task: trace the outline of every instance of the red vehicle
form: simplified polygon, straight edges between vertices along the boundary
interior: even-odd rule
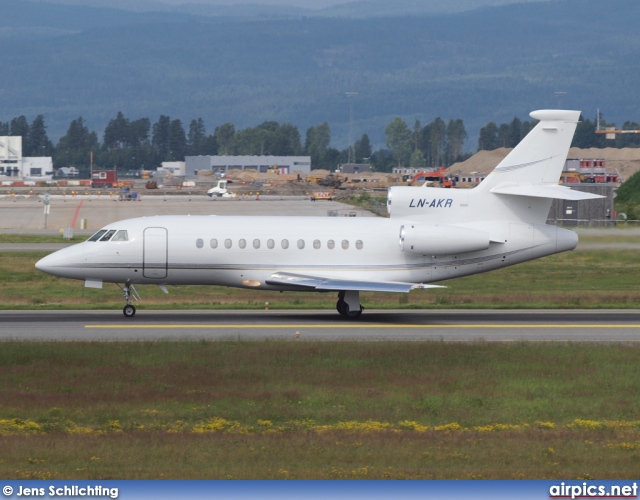
[[[115,169],[111,170],[99,170],[93,169],[91,176],[91,186],[94,188],[108,188],[113,187],[118,185],[117,177],[117,172]]]
[[[449,171],[444,169],[445,168],[441,167],[437,170],[427,171],[423,171],[418,173],[410,180],[408,182],[409,185],[413,185],[415,183],[420,181],[431,182],[440,186],[438,187],[450,188],[455,187],[455,183],[451,179]]]

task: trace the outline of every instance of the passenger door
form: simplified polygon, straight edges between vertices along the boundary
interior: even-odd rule
[[[144,230],[143,255],[143,276],[147,278],[158,279],[163,279],[167,277],[168,273],[168,233],[166,228],[158,227],[149,227]]]

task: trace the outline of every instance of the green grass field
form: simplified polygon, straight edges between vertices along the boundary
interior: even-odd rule
[[[64,343],[1,342],[0,347],[0,477],[7,479],[285,478],[298,479],[321,478],[375,479],[380,478],[563,478],[636,478],[640,456],[640,400],[634,395],[640,382],[639,346],[556,343],[519,343],[515,344],[416,342],[200,341],[196,342]]]

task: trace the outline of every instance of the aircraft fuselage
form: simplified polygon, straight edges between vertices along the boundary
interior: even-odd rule
[[[505,242],[491,242],[486,250],[453,254],[425,254],[403,251],[400,244],[400,229],[415,222],[403,219],[359,218],[277,217],[160,216],[125,220],[106,226],[103,231],[126,231],[126,240],[87,241],[57,252],[39,261],[38,269],[63,277],[85,280],[121,283],[175,285],[188,284],[217,285],[278,290],[299,290],[299,287],[268,284],[269,278],[274,272],[285,272],[339,279],[426,283],[488,271],[574,248],[577,242],[575,233],[552,226],[537,224],[505,224],[499,232],[494,224],[491,231],[503,234]]]

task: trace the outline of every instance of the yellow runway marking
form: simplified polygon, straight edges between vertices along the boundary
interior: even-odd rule
[[[428,324],[424,325],[416,324],[299,324],[146,324],[140,325],[132,324],[128,325],[118,324],[84,325],[88,329],[213,329],[326,329],[338,327],[348,329],[479,329],[601,329],[640,329],[640,324],[505,324]]]

